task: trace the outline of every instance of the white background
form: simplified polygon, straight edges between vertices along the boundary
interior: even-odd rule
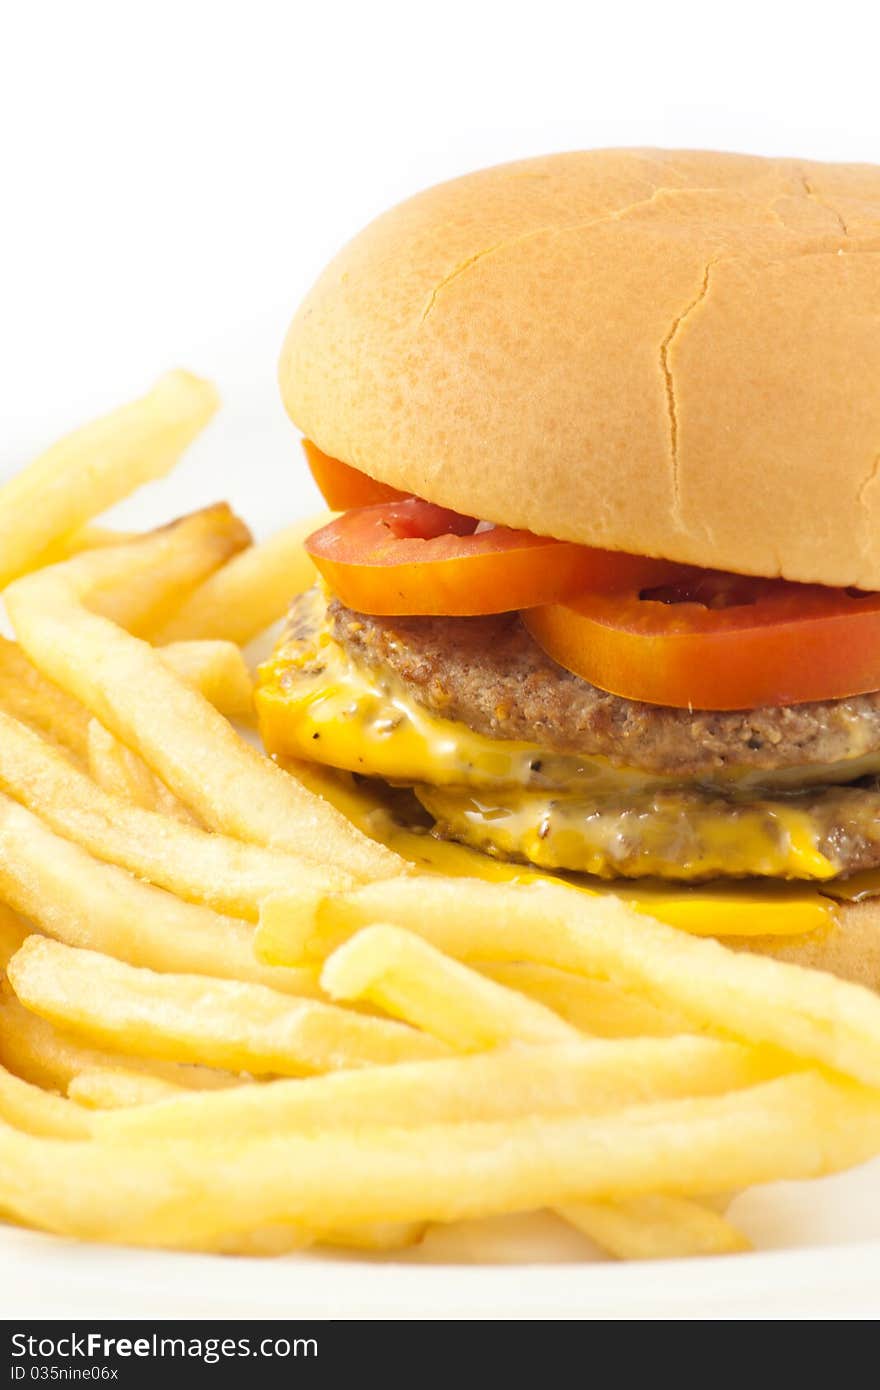
[[[242,450],[242,469],[261,482],[262,525],[301,497],[297,457],[277,401],[273,368],[292,308],[327,258],[378,211],[423,186],[480,165],[555,149],[621,144],[655,144],[880,161],[876,7],[742,0],[737,3],[517,3],[460,3],[221,0],[0,0],[0,471],[10,469],[59,429],[140,391],[166,366],[183,363],[217,378],[229,405],[213,436]],[[194,464],[193,491],[211,486],[210,465],[200,445]]]

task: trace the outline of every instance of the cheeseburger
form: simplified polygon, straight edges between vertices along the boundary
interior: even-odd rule
[[[307,541],[320,583],[294,603],[280,646],[262,671],[258,701],[263,739],[272,754],[324,764],[394,788],[395,812],[425,833],[512,863],[624,881],[791,880],[855,900],[880,882],[880,302],[880,168],[684,151],[614,150],[555,155],[482,171],[426,191],[376,220],[331,263],[293,319],[280,362],[282,396],[335,518]],[[878,911],[870,901],[841,908],[838,925],[789,948],[789,955],[880,984]]]

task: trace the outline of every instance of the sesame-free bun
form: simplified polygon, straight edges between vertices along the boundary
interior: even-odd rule
[[[871,898],[861,902],[842,902],[835,904],[835,922],[804,936],[749,937],[736,939],[724,938],[726,944],[801,966],[824,971],[880,992],[880,898]]]
[[[321,449],[390,484],[484,519],[576,541],[744,572],[880,590],[880,168],[689,151],[607,150],[555,155],[481,171],[425,191],[371,223],[331,263],[294,317],[279,366],[284,401],[293,420]]]

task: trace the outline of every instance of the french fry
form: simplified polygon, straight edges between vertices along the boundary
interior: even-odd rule
[[[212,828],[245,840],[331,863],[363,880],[401,873],[404,861],[357,831],[342,815],[242,740],[204,698],[177,680],[154,649],[84,607],[95,591],[134,582],[152,563],[147,543],[86,552],[59,566],[33,574],[13,585],[6,595],[7,607],[23,647],[38,668],[86,705],[117,737],[140,753],[166,784]]]
[[[223,1070],[130,1057],[87,1047],[24,1008],[11,994],[0,994],[0,1064],[22,1078],[44,1089],[68,1090],[77,1077],[88,1071],[137,1071],[191,1090],[217,1090],[239,1085],[241,1080],[236,1074]]]
[[[95,719],[90,719],[87,732],[88,764],[90,776],[105,791],[136,806],[153,810],[157,809],[157,778],[140,758],[129,750]]]
[[[41,674],[25,655],[17,643],[0,636],[0,710],[37,730],[70,755],[83,762],[87,760],[87,733],[90,715],[82,705]]]
[[[398,1129],[505,1121],[557,1114],[602,1114],[630,1106],[689,1096],[710,1095],[755,1085],[779,1073],[780,1062],[770,1054],[717,1040],[681,1037],[610,1042],[587,1040],[370,1069],[295,1081],[279,1080],[242,1088],[233,1093],[179,1097],[157,1108],[101,1116],[102,1132],[122,1138],[223,1138],[231,1134],[251,1138],[281,1133],[317,1134],[380,1125]]]
[[[78,558],[80,563],[90,565],[99,576],[104,567],[112,576],[107,584],[96,586],[91,599],[94,612],[139,636],[144,635],[196,584],[217,570],[229,556],[238,553],[249,543],[251,533],[226,503],[205,508],[119,546],[82,553]],[[113,552],[123,549],[152,556],[150,568],[139,572],[134,582],[125,585],[113,582]]]
[[[162,649],[160,654],[163,660],[180,679],[201,693],[228,718],[246,720],[253,715],[253,688],[250,674],[239,649],[228,642],[178,642]],[[122,743],[97,720],[91,719],[88,726],[87,747],[89,769],[93,778],[104,790],[117,795],[143,809],[155,810],[191,826],[197,824],[197,818],[151,770],[140,756]]]
[[[548,1009],[454,961],[414,935],[394,927],[377,925],[361,930],[326,961],[321,976],[321,986],[332,999],[368,1001],[392,1015],[433,1034],[458,1051],[480,1051],[516,1042],[539,1044],[577,1041],[579,1032]]]
[[[71,1102],[22,1079],[0,1066],[0,1118],[13,1127],[31,1134],[65,1139],[86,1138],[91,1132],[90,1120]]]
[[[427,1228],[424,1222],[396,1222],[368,1225],[349,1226],[316,1233],[316,1242],[324,1245],[337,1246],[372,1253],[384,1253],[405,1249],[419,1243]]]
[[[174,641],[160,648],[161,657],[183,682],[198,690],[219,711],[229,719],[251,722],[254,717],[253,680],[240,649],[232,642],[220,640],[201,640],[197,641]]]
[[[413,934],[386,925],[363,928],[325,962],[321,983],[332,997],[372,1001],[403,1020],[426,1029],[462,1052],[515,1043],[545,1043],[578,1036],[577,1031],[550,1011],[448,957]],[[743,1247],[742,1238],[715,1212],[702,1217],[698,1205],[678,1198],[678,1207],[655,1209],[618,1203],[606,1214],[600,1202],[573,1208],[575,1226],[605,1248],[608,1234],[611,1252],[618,1255],[627,1247],[658,1259],[663,1254],[710,1253],[713,1238],[720,1252]],[[571,1220],[567,1210],[558,1209],[564,1220]]]
[[[290,1224],[279,1223],[275,1225],[259,1227],[249,1231],[223,1232],[212,1237],[193,1240],[185,1237],[170,1243],[170,1248],[196,1253],[253,1258],[277,1257],[306,1250],[314,1243],[314,1236],[304,1229]]]
[[[90,774],[99,787],[110,794],[139,808],[157,812],[190,825],[197,823],[194,816],[159,779],[136,753],[126,747],[96,720],[91,718],[87,732],[88,764]]]
[[[87,947],[157,970],[195,971],[213,977],[258,981],[295,994],[318,994],[316,968],[291,971],[262,966],[253,955],[253,929],[248,923],[178,899],[164,890],[142,882],[113,865],[98,862],[78,846],[52,833],[42,821],[0,792],[0,897],[49,935],[72,945]]]
[[[93,1110],[113,1109],[150,1104],[186,1094],[186,1088],[180,1084],[160,1076],[128,1069],[95,1067],[84,1070],[71,1079],[67,1089],[68,1097],[82,1107]]]
[[[552,967],[522,962],[472,962],[474,968],[501,984],[525,994],[552,1010],[580,1031],[604,1038],[647,1036],[662,1037],[695,1031],[693,1024],[682,1014],[631,991],[627,991],[607,981],[597,980]]]
[[[218,403],[213,386],[181,370],[165,374],[147,395],[68,435],[0,488],[0,589],[25,572],[54,543],[73,532],[147,482],[165,475],[214,414]]]
[[[289,1223],[262,1226],[249,1231],[227,1232],[208,1238],[190,1239],[184,1237],[174,1243],[173,1248],[196,1252],[247,1257],[277,1257],[308,1249],[315,1244],[344,1247],[372,1253],[385,1253],[410,1247],[420,1241],[425,1229],[425,1223],[416,1222],[353,1226],[327,1232],[313,1232]]]
[[[133,967],[93,951],[73,949],[42,937],[29,937],[7,966],[7,976],[19,1000],[29,1009],[90,1042],[122,1052],[180,1062],[192,1062],[261,1074],[301,1075],[351,1067],[364,1067],[445,1055],[446,1048],[434,1039],[402,1025],[309,1000],[296,1000],[263,986],[187,975],[162,975]]]
[[[308,1249],[315,1244],[343,1247],[371,1253],[385,1253],[407,1248],[419,1242],[426,1228],[424,1222],[409,1222],[341,1227],[336,1231],[313,1232],[289,1223],[279,1223],[244,1232],[225,1233],[208,1239],[182,1240],[174,1248],[209,1253],[250,1257],[276,1257]]]
[[[800,1057],[822,1063],[871,1085],[880,1085],[880,999],[873,992],[824,974],[762,957],[734,952],[711,940],[692,936],[653,920],[612,899],[595,899],[561,885],[486,884],[475,880],[403,877],[313,902],[270,898],[265,904],[255,945],[262,959],[275,962],[325,957],[359,928],[377,921],[391,922],[420,935],[446,953],[462,960],[529,961],[609,980],[681,1011],[695,1027],[755,1042],[770,1043]]]
[[[519,1212],[429,1224],[415,1263],[448,1266],[493,1266],[554,1263],[588,1257],[583,1238],[551,1211]]]
[[[337,513],[326,512],[301,521],[278,532],[231,560],[187,597],[166,624],[153,633],[153,640],[159,644],[185,639],[223,638],[243,646],[282,616],[295,596],[314,584],[317,572],[302,545],[306,537],[332,519]]]
[[[66,560],[83,551],[120,543],[134,538],[135,533],[121,531],[93,523],[86,523],[82,528],[61,538],[42,553],[29,569],[37,569]]]
[[[71,1095],[75,1092],[78,1105],[20,1080],[0,1067],[0,1121],[29,1134],[59,1139],[87,1139],[92,1132],[92,1118],[83,1106],[99,1104],[144,1104],[180,1090],[171,1083],[144,1073],[115,1071],[82,1073],[71,1085]],[[341,1227],[337,1230],[313,1233],[287,1223],[257,1228],[251,1231],[217,1235],[203,1241],[192,1241],[183,1233],[177,1247],[215,1253],[260,1256],[277,1256],[306,1248],[315,1242],[375,1253],[402,1249],[417,1243],[425,1231],[424,1223],[414,1222]],[[109,1090],[101,1090],[100,1077],[108,1079]],[[110,1078],[126,1083],[116,1089]]]
[[[10,908],[4,904],[0,902],[0,971],[4,971],[9,960],[19,948],[27,935],[31,934],[32,930],[22,918]]]
[[[128,542],[139,549],[146,545],[152,558],[152,569],[140,576],[136,588],[110,583],[92,597],[97,612],[135,628],[166,605],[172,605],[201,577],[212,573],[226,558],[247,544],[248,532],[225,504],[198,511],[145,536],[132,536]],[[38,672],[16,643],[0,636],[0,700],[5,709],[44,730],[74,752],[80,754],[88,714],[79,703]],[[213,676],[204,676],[198,666],[210,664],[202,652],[201,662],[174,644],[162,651],[169,666],[190,666],[192,683],[197,685],[202,678],[217,681]],[[209,661],[217,662],[215,652]]]
[[[603,1249],[619,1259],[649,1260],[738,1253],[751,1249],[751,1244],[725,1217],[704,1204],[679,1197],[654,1194],[632,1199],[626,1202],[572,1203],[556,1208],[559,1214]]]
[[[380,1129],[307,1136],[276,1135],[260,1139],[126,1141],[103,1138],[83,1142],[37,1138],[0,1124],[0,1184],[4,1206],[16,1219],[70,1236],[157,1246],[182,1238],[205,1239],[234,1227],[241,1231],[286,1221],[315,1230],[386,1221],[443,1221],[587,1201],[628,1199],[661,1191],[670,1195],[707,1193],[778,1180],[817,1177],[866,1160],[880,1145],[880,1097],[854,1084],[830,1081],[815,1073],[801,1073],[721,1096],[664,1102],[597,1117],[568,1116],[412,1130]]]
[[[62,836],[77,843],[95,857],[121,866],[141,879],[161,887],[187,901],[212,907],[218,912],[256,922],[262,901],[273,893],[296,889],[316,892],[353,886],[351,876],[327,866],[320,868],[283,853],[171,821],[165,816],[141,809],[119,796],[107,793],[89,777],[70,766],[67,759],[26,726],[0,712],[0,786]]]

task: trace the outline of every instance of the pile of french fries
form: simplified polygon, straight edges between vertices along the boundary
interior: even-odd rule
[[[239,1254],[277,1254],[321,1243],[388,1252],[419,1241],[429,1226],[549,1208],[611,1256],[649,1258],[743,1251],[749,1244],[724,1214],[732,1195],[756,1183],[820,1177],[880,1152],[880,999],[861,988],[668,927],[608,896],[592,897],[563,882],[485,882],[418,871],[257,750],[247,733],[253,690],[241,647],[274,622],[313,575],[300,543],[309,525],[291,527],[259,545],[222,504],[141,536],[100,530],[93,520],[136,487],[167,472],[216,409],[212,387],[180,371],[165,377],[147,397],[70,436],[0,489],[0,584],[15,640],[0,641],[0,1198],[5,1220],[81,1239]]]

